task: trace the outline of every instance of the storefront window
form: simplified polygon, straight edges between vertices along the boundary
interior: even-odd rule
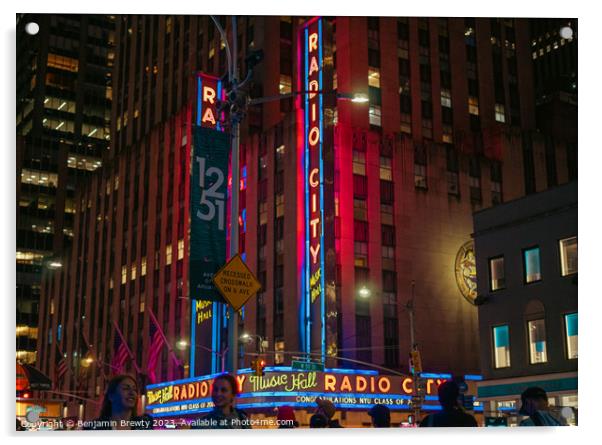
[[[530,353],[530,363],[533,364],[547,362],[546,340],[545,333],[545,319],[540,319],[538,320],[533,320],[528,322],[529,347]]]

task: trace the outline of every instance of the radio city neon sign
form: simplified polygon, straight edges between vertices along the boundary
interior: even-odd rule
[[[321,90],[322,86],[322,66],[323,62],[322,51],[322,20],[318,18],[310,21],[303,30],[304,66],[303,80],[304,86],[304,111],[303,128],[305,156],[305,205],[306,227],[306,286],[307,310],[317,299],[323,304],[324,294],[324,279],[323,268],[324,264],[323,191],[323,161],[322,157],[323,129],[323,106]]]
[[[217,107],[219,100],[224,100],[225,91],[223,91],[221,79],[201,73],[197,73],[197,125],[204,127],[220,130],[222,129],[220,124],[219,113]]]

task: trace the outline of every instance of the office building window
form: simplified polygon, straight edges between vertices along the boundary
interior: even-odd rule
[[[354,260],[355,266],[360,267],[368,267],[368,246],[367,242],[354,241]]]
[[[353,174],[364,175],[366,174],[366,157],[365,152],[360,151],[356,150],[353,150]]]
[[[441,106],[451,108],[452,105],[451,100],[451,91],[447,89],[441,89]]]
[[[509,329],[508,325],[501,325],[493,328],[494,357],[494,367],[499,368],[510,367],[510,354],[509,333]]]
[[[578,359],[578,313],[572,313],[564,315],[565,321],[566,336],[567,346],[567,359]]]
[[[530,363],[533,364],[547,362],[546,344],[545,327],[545,319],[540,319],[538,320],[533,320],[528,322],[529,349],[530,355]]]
[[[505,108],[503,104],[500,104],[496,103],[495,106],[495,120],[502,123],[505,123]]]
[[[565,276],[577,273],[577,262],[578,258],[577,251],[577,237],[573,237],[565,239],[559,241],[560,254],[561,262],[561,272],[562,276]]]
[[[414,170],[415,188],[426,189],[427,187],[426,164],[427,164],[426,151],[424,146],[416,143],[414,151]]]
[[[381,126],[381,107],[376,105],[370,105],[369,110],[369,121],[370,125]]]
[[[478,116],[479,114],[479,102],[478,98],[473,96],[469,96],[468,100],[468,104],[469,112],[470,114]]]
[[[279,88],[279,93],[282,94],[287,94],[292,92],[292,81],[291,76],[290,76],[282,74],[280,75]]]
[[[499,290],[505,288],[504,258],[503,256],[495,258],[491,258],[489,261],[490,285],[491,291]]]
[[[366,200],[364,199],[356,199],[358,198],[354,199],[354,218],[358,220],[365,221],[367,220],[367,209]]]
[[[523,250],[524,273],[524,277],[525,283],[530,283],[540,281],[542,277],[541,275],[540,254],[539,247],[532,248]]]
[[[383,180],[387,181],[391,181],[393,180],[392,171],[392,158],[388,157],[381,156],[380,159],[380,179]]]
[[[368,78],[368,83],[370,87],[380,88],[380,70],[379,68],[369,67]]]

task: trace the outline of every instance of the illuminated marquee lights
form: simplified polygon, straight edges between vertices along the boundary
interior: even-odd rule
[[[394,410],[407,410],[413,394],[413,379],[409,377],[386,375],[381,375],[372,371],[344,369],[333,368],[323,372],[299,372],[288,367],[277,366],[266,368],[266,374],[263,378],[248,374],[249,369],[239,370],[237,378],[240,393],[238,407],[245,409],[273,408],[284,404],[299,408],[315,408],[315,398],[319,397],[331,400],[338,409],[366,409],[377,403],[385,404]],[[212,410],[211,392],[213,381],[220,373],[151,385],[147,385],[147,411],[156,417],[181,416],[200,414]],[[426,382],[423,410],[439,410],[437,388],[446,379],[436,378],[429,378]],[[482,410],[482,406],[475,406],[475,411]],[[440,376],[449,374],[431,374]]]
[[[325,311],[324,243],[324,205],[323,128],[323,98],[321,93],[323,82],[323,38],[321,18],[313,18],[302,27],[300,43],[303,47],[304,63],[303,75],[300,84],[304,85],[302,124],[299,129],[303,131],[304,161],[305,229],[305,268],[304,311],[305,315],[304,336],[305,351],[311,351],[311,325],[317,325],[316,314],[320,313],[321,341],[321,352],[324,360],[326,340]],[[314,311],[314,304],[319,304],[319,311]]]

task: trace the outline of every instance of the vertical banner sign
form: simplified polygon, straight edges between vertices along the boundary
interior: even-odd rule
[[[302,125],[304,149],[305,259],[304,295],[302,311],[305,317],[304,339],[303,344],[307,352],[320,350],[324,357],[326,340],[325,330],[324,233],[324,190],[323,139],[324,116],[323,109],[323,47],[322,18],[314,18],[301,27],[299,40],[303,46],[303,72],[300,84],[304,88],[303,101],[303,121]]]
[[[223,98],[224,93],[220,79],[198,73],[197,78],[197,101],[196,124],[193,135],[193,146],[191,156],[191,187],[190,200],[191,218],[189,274],[191,305],[191,317],[190,376],[212,373],[217,364],[216,355],[211,351],[218,351],[220,342],[220,318],[217,309],[224,300],[212,282],[213,275],[224,265],[226,258],[226,212],[228,161],[230,145],[229,134],[223,132],[218,113],[218,98]]]

